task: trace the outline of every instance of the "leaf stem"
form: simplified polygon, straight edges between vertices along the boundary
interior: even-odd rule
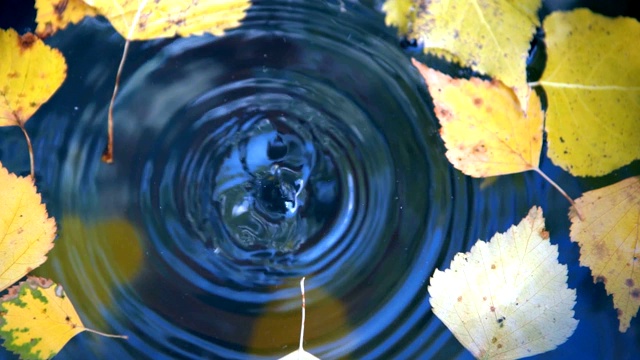
[[[115,84],[108,111],[108,144],[102,156],[102,161],[109,164],[113,162],[113,110],[118,90],[121,75],[128,52],[131,38],[133,37],[134,31],[139,21],[142,9],[145,7],[148,0],[144,0],[138,7],[137,11],[134,17],[133,22],[129,28],[129,31],[126,40],[123,52],[116,76]]]
[[[581,221],[585,221],[577,206],[571,197],[569,197],[567,193],[557,184],[543,172],[537,167],[536,167],[532,170],[534,170],[539,174],[548,182],[560,192],[569,202],[575,210],[578,216]]]
[[[305,296],[304,283],[305,277],[303,277],[300,282],[301,291],[302,303],[302,314],[301,329],[299,346],[299,350],[303,350],[304,329],[305,323],[305,310],[306,306],[305,301]]]
[[[537,87],[543,85],[538,81],[534,81],[536,82],[530,82],[527,84],[531,87]]]
[[[30,159],[30,171],[31,177],[35,182],[35,174],[34,157],[32,145],[30,138],[25,128],[23,123],[20,121],[18,121],[18,125],[23,133],[25,137],[27,143]]]
[[[128,339],[128,336],[124,335],[117,335],[104,333],[99,331],[88,328],[83,328],[85,331],[97,334],[98,335],[111,338],[115,338]]]

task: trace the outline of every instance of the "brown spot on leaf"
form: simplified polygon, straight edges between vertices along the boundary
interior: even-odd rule
[[[68,5],[68,0],[62,0],[57,3],[53,5],[54,9],[54,11],[57,15],[58,20],[62,20],[63,16],[63,14],[65,11]]]
[[[472,151],[473,151],[474,154],[483,154],[487,152],[486,147],[484,144],[485,143],[480,142],[474,146]]]
[[[23,51],[28,49],[32,47],[35,42],[37,41],[37,37],[32,33],[26,33],[18,38],[18,44],[21,49]]]
[[[437,106],[435,110],[437,118],[443,121],[447,121],[451,120],[452,116],[452,113],[448,110]]]
[[[496,343],[497,342],[497,338],[495,337],[494,336],[491,340],[492,343]]]
[[[490,306],[490,310],[491,312],[495,312],[495,307],[494,306]]]
[[[491,267],[492,270],[496,269],[496,265],[494,264],[492,264]]]
[[[606,277],[605,277],[601,275],[600,275],[596,277],[595,280],[596,283],[605,283],[605,285],[607,281]]]
[[[462,296],[459,296],[457,299],[458,302],[462,302]]]
[[[625,285],[629,287],[633,287],[634,286],[634,282],[633,279],[629,278],[625,280]]]
[[[502,344],[498,344],[497,347],[499,349],[500,349],[504,346]]]
[[[11,72],[7,75],[9,79],[10,78],[17,78],[19,77],[19,73],[15,71],[14,71],[12,72]]]
[[[474,98],[473,101],[474,105],[478,107],[479,107],[483,104],[483,100],[480,98]]]
[[[636,288],[631,291],[631,295],[634,299],[639,300],[640,298],[640,288]]]
[[[620,317],[623,315],[623,311],[621,309],[617,309],[617,316]]]

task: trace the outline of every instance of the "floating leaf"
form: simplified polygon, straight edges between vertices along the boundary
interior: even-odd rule
[[[65,28],[70,24],[75,24],[81,21],[86,16],[92,17],[97,15],[96,9],[84,3],[83,0],[36,0],[35,5],[37,10],[36,19],[37,25],[36,34],[42,38],[50,36],[56,32]]]
[[[524,0],[520,1],[500,0],[469,0],[455,1],[435,0],[426,2],[415,0],[412,8],[418,13],[414,16],[410,11],[408,15],[416,18],[408,32],[410,37],[417,38],[423,42],[425,51],[440,56],[448,53],[447,60],[456,62],[499,80],[515,91],[522,107],[526,109],[527,99],[530,94],[530,90],[526,82],[526,63],[531,39],[539,23],[537,12],[542,0]],[[387,22],[401,24],[397,16],[387,17]],[[407,7],[403,2],[403,7],[397,6],[392,8],[398,11]]]
[[[8,349],[18,354],[24,359],[49,359],[58,353],[69,340],[79,333],[85,330],[109,337],[124,337],[122,336],[105,334],[85,328],[75,309],[61,286],[48,279],[33,277],[29,277],[27,280],[9,289],[8,294],[0,298],[0,335],[4,340],[3,346]]]
[[[64,57],[58,50],[50,48],[34,35],[30,33],[20,36],[14,29],[0,30],[0,81],[0,126],[19,126],[25,136],[28,145],[31,163],[31,174],[34,175],[34,163],[32,146],[24,125],[44,102],[48,100],[60,86],[66,77],[66,65]]]
[[[34,35],[30,33],[21,36],[13,29],[0,30],[0,88],[0,126],[20,126],[27,122],[40,106],[50,98],[60,86],[66,77],[66,66],[65,59],[59,51],[46,45]]]
[[[544,230],[544,219],[540,208],[533,207],[527,216],[516,226],[512,226],[505,234],[497,233],[489,242],[479,241],[466,253],[458,253],[451,262],[450,269],[443,271],[436,270],[430,282],[428,290],[434,314],[444,323],[455,336],[476,358],[497,359],[514,359],[530,356],[551,350],[563,343],[573,334],[578,322],[573,318],[576,292],[567,285],[567,266],[559,264],[557,245],[550,245],[548,232]]]
[[[636,19],[619,17],[614,19],[595,14],[585,8],[568,12],[554,12],[545,19],[544,26],[548,58],[545,70],[539,82],[544,87],[549,103],[546,124],[548,147],[548,157],[556,164],[577,176],[597,176],[604,175],[640,157],[640,147],[637,142],[640,137],[640,47],[635,45],[640,37],[640,24]]]
[[[56,224],[53,218],[49,217],[45,206],[41,202],[41,196],[37,193],[32,178],[19,177],[9,172],[0,164],[0,290],[3,290],[19,280],[33,269],[41,265],[47,259],[46,255],[53,246],[53,241],[56,234]]]
[[[570,236],[572,241],[580,243],[580,264],[589,267],[595,282],[603,282],[607,293],[613,295],[613,304],[617,311],[620,323],[619,330],[624,333],[629,327],[631,320],[637,313],[640,306],[640,177],[636,176],[606,187],[584,193],[576,202],[584,216],[583,222],[573,214],[569,215],[572,223]]]
[[[538,169],[542,145],[543,114],[538,96],[534,92],[529,99],[529,112],[524,114],[512,90],[499,81],[488,81],[477,78],[465,79],[455,79],[413,60],[413,64],[417,67],[427,84],[434,103],[436,114],[442,127],[440,133],[447,149],[446,156],[455,167],[467,175],[475,177],[484,177],[508,174]]]
[[[305,318],[305,310],[306,306],[305,302],[304,283],[305,278],[303,277],[300,282],[302,301],[302,314],[301,327],[299,349],[279,359],[282,360],[320,360],[317,357],[309,353],[303,349],[304,334]]]
[[[223,34],[225,30],[239,26],[241,20],[245,17],[246,11],[250,6],[250,0],[143,0],[139,1],[119,0],[84,0],[86,4],[97,9],[100,15],[105,16],[119,33],[128,40],[147,40],[165,37],[199,35],[206,33],[217,35]]]
[[[388,26],[396,26],[401,34],[406,34],[411,28],[416,17],[417,12],[415,11],[416,7],[414,4],[414,0],[388,0],[383,3],[382,9],[385,13],[385,24]]]

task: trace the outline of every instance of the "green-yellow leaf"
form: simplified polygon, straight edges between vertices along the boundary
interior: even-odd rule
[[[549,234],[544,228],[544,219],[540,208],[534,207],[518,226],[513,226],[504,233],[497,233],[489,242],[479,241],[466,253],[457,253],[447,271],[436,270],[430,282],[428,290],[434,314],[444,323],[455,336],[477,359],[515,359],[542,353],[553,349],[567,340],[573,333],[579,321],[573,318],[576,292],[568,287],[567,267],[559,263],[557,246],[550,243]]]
[[[589,267],[595,282],[602,282],[608,294],[613,294],[613,304],[616,309],[620,323],[619,330],[624,333],[629,327],[631,320],[637,313],[640,306],[640,241],[640,177],[636,176],[606,187],[584,193],[582,197],[576,199],[576,205],[584,216],[582,221],[572,212],[570,216],[572,224],[570,236],[572,241],[580,243],[580,264]]]
[[[165,37],[199,35],[206,33],[217,35],[221,35],[228,29],[239,26],[250,5],[250,0],[142,0],[138,1],[120,0],[84,0],[86,4],[97,9],[98,13],[106,17],[118,32],[125,38],[129,40],[145,40]]]
[[[53,241],[56,235],[56,224],[54,219],[49,217],[45,206],[41,202],[41,196],[37,192],[32,179],[28,177],[19,177],[9,172],[0,164],[0,290],[4,290],[35,268],[39,266],[47,259],[46,255],[53,246]]]
[[[604,175],[640,157],[640,48],[637,44],[640,38],[640,22],[631,18],[610,18],[593,13],[585,8],[568,12],[554,12],[546,18],[543,25],[545,32],[548,58],[545,70],[539,82],[544,88],[549,102],[546,124],[548,144],[548,157],[556,164],[577,176],[597,176]]]
[[[526,108],[530,90],[526,82],[526,62],[531,40],[539,21],[536,14],[542,0],[464,0],[458,1],[434,0],[428,2],[416,1],[417,15],[412,27],[409,31],[410,36],[423,40],[425,52],[432,52],[436,55],[450,53],[448,60],[458,62],[475,70],[499,80],[514,90],[523,108]]]
[[[0,335],[4,340],[4,347],[18,354],[23,359],[49,359],[58,353],[70,339],[85,329],[72,304],[61,286],[48,279],[30,276],[27,280],[9,289],[9,293],[0,299],[0,310],[3,314],[0,318]]]

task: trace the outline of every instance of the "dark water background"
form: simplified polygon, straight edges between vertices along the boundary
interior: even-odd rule
[[[640,359],[640,325],[635,318],[626,334],[619,334],[615,311],[601,284],[594,286],[588,270],[578,266],[579,248],[568,240],[568,202],[534,172],[500,177],[493,185],[481,189],[482,179],[470,179],[448,165],[425,87],[409,60],[420,51],[401,47],[394,30],[385,27],[379,1],[293,1],[255,1],[241,27],[220,38],[208,36],[132,43],[115,109],[115,165],[105,165],[98,160],[105,145],[106,111],[124,41],[104,19],[88,19],[46,41],[64,53],[69,69],[64,85],[27,124],[35,149],[37,185],[59,226],[59,237],[47,263],[37,273],[62,283],[87,327],[130,336],[128,342],[84,333],[73,338],[56,359],[245,359],[272,359],[293,351],[298,344],[300,299],[298,281],[307,275],[307,327],[305,348],[320,358],[376,359],[471,358],[429,309],[427,282],[435,268],[445,269],[456,252],[468,250],[477,238],[486,239],[520,221],[532,205],[542,205],[552,242],[559,245],[561,262],[569,265],[569,286],[578,290],[576,317],[580,322],[574,335],[563,345],[539,358]],[[540,167],[575,198],[585,191],[640,173],[637,163],[602,179],[575,179],[543,158]],[[30,162],[20,130],[0,127],[0,161],[12,171],[26,176]],[[3,0],[0,15],[3,27],[12,26],[22,32],[33,27],[29,2]],[[588,2],[606,15],[632,14],[631,1],[607,4]],[[541,12],[574,6],[565,2],[549,2]],[[1,349],[0,358],[15,358]]]

